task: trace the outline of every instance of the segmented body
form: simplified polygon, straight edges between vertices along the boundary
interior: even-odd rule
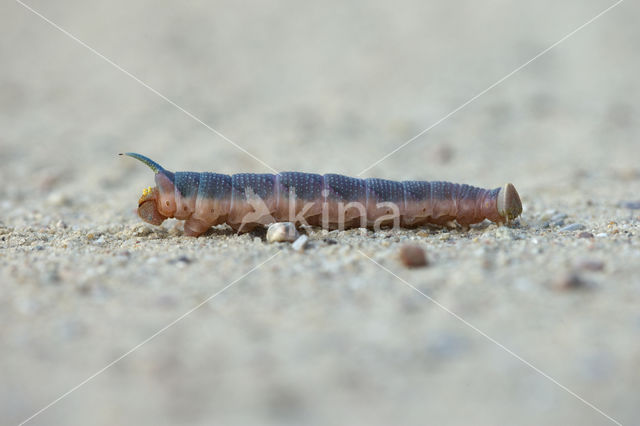
[[[185,221],[185,234],[199,236],[212,226],[224,223],[241,232],[249,231],[257,226],[275,222],[292,222],[332,228],[393,226],[414,227],[426,224],[444,225],[454,220],[464,226],[488,219],[494,222],[506,222],[518,216],[522,210],[520,199],[512,184],[494,189],[485,189],[447,182],[407,181],[399,182],[375,178],[361,179],[335,174],[322,175],[298,172],[284,172],[277,174],[258,174],[244,173],[229,175],[205,172],[170,172],[148,158],[138,154],[126,153],[145,163],[155,171],[156,188],[146,189],[139,201],[138,213],[143,220],[158,225],[166,218],[174,217]]]

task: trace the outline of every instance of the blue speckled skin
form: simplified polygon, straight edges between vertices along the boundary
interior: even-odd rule
[[[292,220],[286,208],[277,209],[278,203],[288,203],[291,190],[298,202],[315,202],[324,205],[328,216],[325,226],[334,227],[341,216],[345,220],[344,227],[361,226],[365,222],[369,227],[376,218],[389,211],[386,207],[377,208],[378,203],[392,202],[396,205],[401,216],[403,226],[415,226],[426,223],[444,224],[459,217],[465,224],[480,221],[480,212],[471,201],[487,197],[495,200],[500,189],[488,190],[471,186],[441,181],[407,181],[399,182],[375,178],[360,179],[337,174],[322,175],[298,172],[284,172],[278,175],[242,173],[229,176],[215,173],[176,172],[174,179],[177,193],[183,197],[197,196],[210,199],[231,200],[233,227],[239,226],[235,221],[250,209],[247,203],[247,188],[262,199],[275,220]],[[366,210],[350,208],[343,217],[338,213],[339,202],[344,206],[351,202],[362,203]],[[318,220],[313,220],[314,225],[324,225]]]
[[[324,186],[326,193],[326,197],[327,201],[341,201],[347,203],[353,201],[366,201],[366,189],[365,180],[337,174],[324,174]]]
[[[245,200],[247,189],[250,189],[256,195],[264,200],[272,198],[275,194],[274,189],[275,179],[275,175],[271,174],[263,174],[242,173],[231,175],[231,179],[232,191],[231,196],[233,201]]]
[[[207,172],[202,172],[200,176],[198,191],[198,197],[214,199],[218,200],[230,198],[232,190],[232,181],[231,176],[227,175]]]
[[[381,202],[389,202],[404,203],[404,190],[402,182],[398,182],[389,180],[374,178],[365,179],[367,200],[368,204],[372,202],[378,203]]]
[[[309,173],[297,172],[283,172],[278,175],[278,179],[280,186],[280,195],[284,198],[289,198],[290,191],[294,193],[297,199],[312,201],[319,200],[322,196],[322,192],[324,184],[324,180],[322,175]]]
[[[402,181],[403,188],[407,202],[413,201],[418,202],[418,201],[425,200],[431,197],[431,186],[430,182],[424,181]]]
[[[176,189],[183,197],[191,197],[197,195],[201,173],[193,172],[175,172],[174,184]]]

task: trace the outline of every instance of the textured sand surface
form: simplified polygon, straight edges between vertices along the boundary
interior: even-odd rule
[[[32,419],[28,424],[311,424],[612,424],[611,420],[577,398],[569,390],[623,424],[637,424],[640,411],[640,209],[633,209],[640,200],[640,35],[638,3],[624,2],[367,172],[362,177],[456,181],[491,188],[513,181],[526,209],[514,228],[485,225],[469,230],[311,231],[305,252],[266,242],[264,232],[236,235],[223,226],[198,239],[183,237],[180,222],[168,221],[160,229],[142,223],[134,213],[141,190],[152,183],[152,173],[138,162],[115,155],[123,151],[140,151],[172,170],[216,171],[225,173],[288,170],[356,175],[608,7],[613,1],[524,2],[418,1],[246,3],[227,1],[160,4],[148,1],[80,2],[31,0],[29,5],[267,164],[262,164],[14,1],[4,2],[0,19],[0,349],[0,424],[19,424],[132,349],[137,349]],[[425,248],[430,266],[407,270],[397,256],[407,241]],[[534,370],[485,336],[500,343],[541,371]]]

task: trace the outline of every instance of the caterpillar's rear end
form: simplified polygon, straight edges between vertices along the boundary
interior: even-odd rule
[[[334,174],[321,175],[297,172],[285,172],[278,174],[236,174],[231,176],[217,173],[171,172],[141,154],[126,153],[146,164],[155,172],[156,187],[145,189],[138,203],[138,214],[144,221],[159,226],[167,217],[185,220],[185,235],[199,236],[215,225],[226,223],[239,232],[249,231],[258,226],[274,222],[292,222],[330,228],[371,227],[376,228],[393,226],[414,227],[426,224],[444,225],[454,220],[464,227],[487,219],[497,223],[510,222],[522,213],[522,204],[513,184],[490,190],[447,182],[406,181],[398,182],[381,179],[360,179]]]

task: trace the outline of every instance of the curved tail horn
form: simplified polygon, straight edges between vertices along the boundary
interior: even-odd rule
[[[157,173],[161,171],[165,171],[165,169],[160,165],[147,157],[140,154],[129,152],[125,153],[121,153],[118,155],[125,155],[136,159],[140,161],[146,165],[154,171],[154,173]]]

